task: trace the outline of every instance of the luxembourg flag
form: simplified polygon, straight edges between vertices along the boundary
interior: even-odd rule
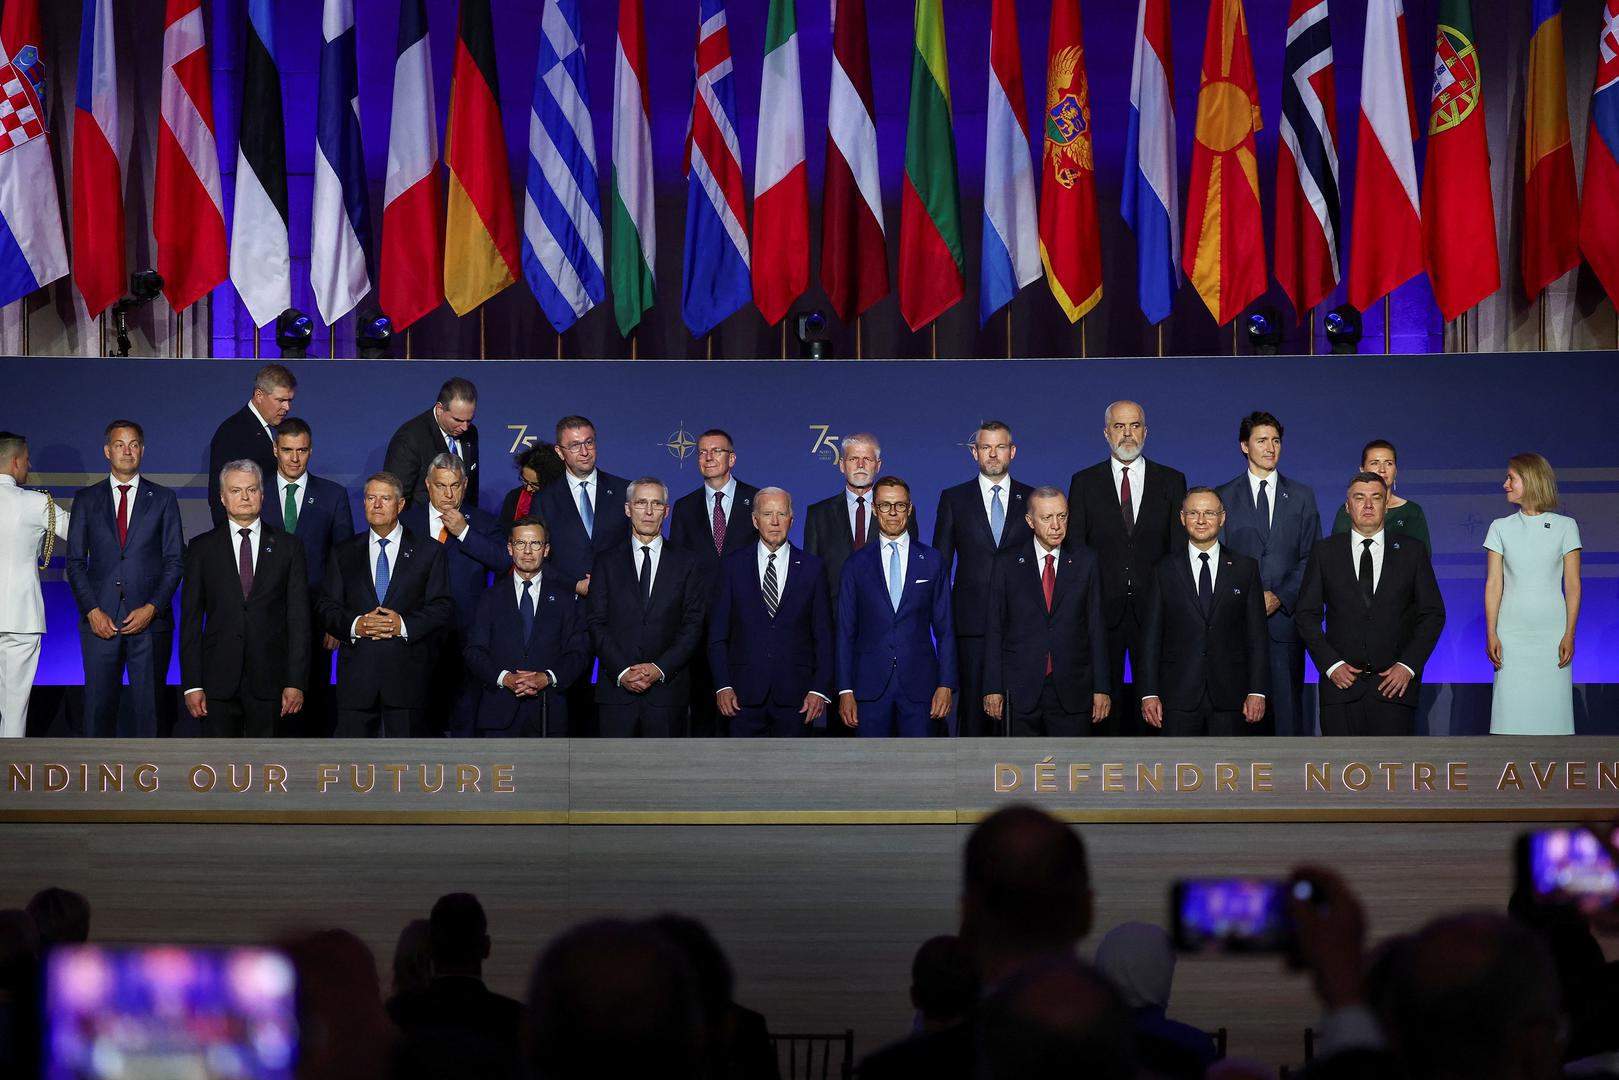
[[[0,97],[0,306],[11,304],[68,273],[68,267],[44,107],[46,72],[40,55],[41,31],[35,0],[8,0],[0,24],[0,82],[5,96]]]
[[[1137,238],[1139,306],[1150,324],[1157,324],[1169,316],[1180,279],[1179,253],[1181,246],[1178,199],[1176,139],[1173,100],[1169,0],[1140,0],[1131,85],[1121,212]]]
[[[368,263],[370,240],[370,209],[358,115],[358,84],[353,0],[326,0],[323,13],[312,216],[311,277],[321,319],[329,326],[353,309],[371,289]]]
[[[72,261],[74,277],[92,320],[124,294],[126,278],[125,233],[122,163],[119,154],[120,109],[114,46],[112,0],[85,0],[81,36],[73,139],[72,184]]]
[[[980,295],[979,300],[981,327],[1022,289],[1042,276],[1034,177],[1030,153],[1015,0],[994,0],[992,14]]]

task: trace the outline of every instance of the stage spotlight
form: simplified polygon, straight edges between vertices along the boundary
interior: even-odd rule
[[[827,337],[827,317],[819,310],[799,314],[796,318],[796,332],[800,345],[800,358],[819,360],[832,358],[833,354],[832,342]]]
[[[1346,303],[1329,311],[1324,320],[1325,335],[1330,345],[1331,354],[1354,354],[1358,352],[1358,346],[1363,334],[1363,329],[1361,312],[1350,304]]]
[[[112,307],[113,325],[116,338],[115,356],[128,357],[132,346],[127,323],[127,314],[149,303],[161,294],[164,282],[162,276],[149,268],[131,273],[129,287],[130,296],[118,300]]]
[[[1279,311],[1272,305],[1267,304],[1259,307],[1249,314],[1246,321],[1246,328],[1252,351],[1255,355],[1277,355],[1282,338],[1282,332]]]
[[[160,295],[165,280],[156,271],[149,269],[133,272],[130,279],[130,292],[135,300],[141,303],[148,302]]]
[[[307,359],[307,350],[313,335],[313,323],[309,316],[294,308],[287,308],[276,318],[276,342],[283,359]]]
[[[358,357],[362,359],[381,359],[387,356],[392,330],[391,320],[373,308],[361,313],[356,325],[356,345]]]

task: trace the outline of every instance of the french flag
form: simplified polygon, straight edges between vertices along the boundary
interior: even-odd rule
[[[1130,109],[1126,141],[1126,164],[1122,196],[1122,214],[1137,238],[1139,307],[1151,325],[1168,318],[1181,279],[1179,262],[1180,240],[1175,122],[1173,102],[1169,0],[1140,0],[1130,95]]]
[[[439,147],[425,0],[401,0],[398,32],[382,228],[379,299],[396,330],[404,330],[440,305],[443,299],[442,194],[438,171]]]
[[[1034,177],[1030,153],[1015,0],[995,0],[992,14],[980,300],[981,327],[1023,288],[1042,276]]]
[[[40,55],[41,36],[36,0],[8,0],[0,23],[0,82],[4,92],[0,99],[0,307],[20,299],[68,273],[68,263],[60,217],[44,104],[46,99],[45,68]]]
[[[95,318],[124,293],[126,276],[125,227],[123,200],[123,168],[119,153],[120,111],[113,26],[113,0],[84,0],[76,96],[76,114],[73,136],[72,186],[72,262],[75,279],[90,317]]]

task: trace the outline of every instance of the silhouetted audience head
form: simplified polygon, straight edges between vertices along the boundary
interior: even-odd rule
[[[38,966],[40,947],[38,935],[32,920],[24,910],[0,910],[0,1076],[36,1076],[39,1041],[37,996],[39,987]]]
[[[450,893],[439,898],[431,909],[429,938],[434,974],[438,976],[453,974],[481,975],[482,962],[489,956],[491,943],[487,931],[487,919],[481,903],[471,893]]]
[[[703,1028],[697,978],[681,950],[664,934],[648,925],[603,919],[576,927],[553,941],[543,953],[531,980],[528,1004],[528,1050],[534,1080],[691,1080],[701,1074]]]
[[[1160,926],[1142,922],[1126,922],[1115,926],[1099,941],[1094,958],[1095,967],[1121,994],[1127,1006],[1133,1009],[1149,1006],[1162,1010],[1167,1009],[1172,987],[1176,958],[1169,934]]]
[[[1075,957],[1053,955],[1026,965],[983,1004],[981,1036],[984,1080],[1023,1080],[1034,1077],[1082,1077],[1086,1080],[1131,1080],[1134,1074],[1132,1017],[1118,993],[1104,977]]]
[[[1090,930],[1092,903],[1084,845],[1076,831],[1041,811],[1025,806],[1014,806],[995,812],[975,828],[966,845],[962,905],[962,937],[979,961],[980,977],[991,986],[1022,959],[1072,948]]]
[[[722,949],[704,924],[690,917],[671,913],[665,913],[649,921],[649,925],[666,936],[685,956],[696,978],[706,1027],[711,1035],[720,1029],[724,1015],[734,997],[734,972]]]
[[[344,929],[327,929],[289,940],[282,946],[293,961],[298,980],[297,1007],[301,1045],[297,1076],[301,1080],[378,1080],[387,1075],[389,1053],[398,1033],[382,1007],[376,957],[361,939]]]
[[[912,962],[910,995],[912,1003],[922,1013],[924,1030],[937,1030],[959,1022],[977,1001],[979,984],[975,963],[961,939],[953,935],[940,935],[929,939],[918,950]]]
[[[1561,998],[1567,1012],[1570,1029],[1564,1056],[1571,1061],[1615,1046],[1619,1038],[1619,1013],[1604,991],[1606,959],[1601,945],[1592,931],[1589,920],[1575,907],[1537,902],[1531,891],[1520,889],[1513,892],[1508,905],[1508,916],[1537,935],[1548,949],[1557,974]]]
[[[81,894],[71,890],[55,887],[49,887],[39,891],[29,900],[26,909],[38,932],[41,951],[62,944],[81,944],[88,941],[90,929],[91,911],[88,900]]]
[[[407,923],[400,932],[393,955],[391,993],[396,996],[423,989],[431,982],[433,972],[430,936],[430,923],[428,919],[414,919]]]

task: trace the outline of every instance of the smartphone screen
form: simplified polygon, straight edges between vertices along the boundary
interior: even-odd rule
[[[1520,839],[1519,854],[1520,884],[1526,885],[1540,902],[1571,905],[1588,914],[1619,907],[1619,872],[1611,856],[1594,834],[1583,828],[1564,828],[1533,832]]]
[[[189,1077],[252,1080],[291,1080],[297,1052],[293,966],[283,954],[265,948],[111,947],[88,945],[53,949],[46,962],[44,1076],[49,1080],[156,1080],[160,1078]]]
[[[1175,884],[1172,897],[1175,945],[1186,952],[1237,952],[1274,953],[1287,951],[1293,940],[1293,927],[1288,912],[1289,883],[1280,880],[1251,878],[1188,879]]]

